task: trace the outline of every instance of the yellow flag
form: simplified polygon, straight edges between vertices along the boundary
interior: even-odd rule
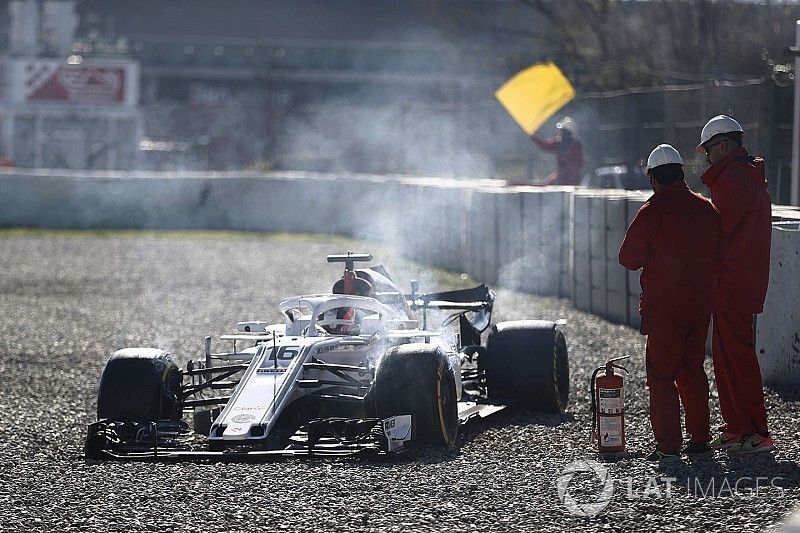
[[[512,117],[527,134],[531,135],[547,120],[575,96],[575,90],[555,64],[551,63],[541,63],[530,67],[518,73],[496,91],[495,96]]]

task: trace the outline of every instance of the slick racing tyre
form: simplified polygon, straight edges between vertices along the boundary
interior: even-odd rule
[[[569,373],[566,342],[564,335],[552,321],[530,321],[501,322],[493,327],[488,337],[485,353],[479,359],[479,365],[485,372],[488,396],[495,400],[520,400],[527,406],[537,411],[551,413],[564,413],[568,399],[569,385]]]
[[[457,435],[458,421],[456,386],[454,373],[446,355],[440,348],[427,344],[409,344],[391,348],[381,360],[377,369],[372,392],[379,418],[408,414],[412,415],[412,441],[416,443],[448,447],[453,447]]]
[[[99,419],[107,419],[112,421],[151,422],[162,420],[177,420],[181,418],[182,408],[179,396],[182,378],[181,373],[170,354],[157,349],[147,348],[121,349],[114,353],[105,366],[100,382],[97,413]]]

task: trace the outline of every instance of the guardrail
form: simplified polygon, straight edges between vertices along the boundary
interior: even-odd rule
[[[345,235],[390,244],[408,256],[431,265],[467,273],[479,280],[542,295],[572,298],[577,308],[638,329],[639,274],[626,271],[617,263],[617,253],[626,229],[649,194],[640,192],[584,190],[567,187],[508,187],[498,180],[455,180],[302,173],[249,174],[243,173],[172,173],[32,171],[28,172],[0,171],[0,227],[218,229],[267,231]],[[764,312],[757,318],[757,345],[765,382],[800,384],[800,248],[800,209],[773,205],[773,237],[770,287]]]

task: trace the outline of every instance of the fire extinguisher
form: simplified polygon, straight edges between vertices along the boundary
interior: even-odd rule
[[[624,396],[624,380],[622,375],[615,373],[614,368],[628,372],[626,368],[616,364],[617,361],[626,359],[630,356],[624,356],[607,361],[605,366],[597,368],[592,374],[590,384],[592,419],[591,442],[597,442],[599,454],[621,453],[625,451]],[[605,372],[598,377],[598,373]]]

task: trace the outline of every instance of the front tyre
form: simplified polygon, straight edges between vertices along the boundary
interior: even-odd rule
[[[170,354],[161,350],[149,348],[131,348],[119,350],[112,355],[106,365],[101,378],[98,396],[97,418],[125,422],[153,422],[161,420],[179,420],[183,412],[179,394],[182,380],[181,372]]]
[[[456,383],[453,369],[445,353],[438,347],[427,344],[409,344],[391,348],[380,361],[371,392],[376,404],[377,416],[382,419],[395,415],[412,414],[412,440],[417,443],[449,448],[455,445],[458,427]]]

